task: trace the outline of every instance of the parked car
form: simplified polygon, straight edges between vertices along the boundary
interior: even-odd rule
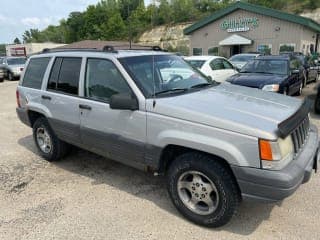
[[[4,70],[4,75],[9,81],[19,78],[23,70],[25,65],[26,59],[25,57],[4,57],[0,59],[0,64]]]
[[[229,58],[229,60],[233,65],[237,67],[238,70],[241,70],[244,65],[249,61],[261,55],[258,53],[241,53],[243,54],[239,54],[233,55],[233,56]]]
[[[304,77],[303,86],[310,82],[315,81],[318,79],[318,70],[315,62],[304,55],[298,55],[294,56],[301,62],[301,64],[303,67],[304,73],[303,71]]]
[[[32,128],[35,144],[43,158],[49,161],[59,160],[67,154],[70,144],[80,147],[139,169],[166,176],[168,191],[173,203],[183,216],[198,224],[210,227],[222,226],[230,220],[242,199],[268,202],[279,201],[292,194],[303,183],[308,181],[319,160],[319,142],[317,128],[309,122],[310,102],[275,94],[225,83],[219,84],[202,74],[176,55],[158,51],[116,51],[110,47],[105,47],[107,52],[94,50],[79,51],[73,50],[53,51],[31,56],[16,91],[17,101],[17,115],[21,121]],[[192,75],[163,81],[160,68],[166,68],[166,75],[171,66],[175,72],[177,66],[185,72],[192,71]]]
[[[194,67],[199,69],[201,72],[207,76],[209,76],[214,80],[218,82],[223,82],[229,77],[237,73],[238,72],[228,60],[222,57],[216,56],[191,56],[189,57],[185,57],[184,59]]]
[[[297,59],[286,56],[260,56],[249,62],[245,65],[239,73],[229,78],[227,81],[233,84],[262,89],[262,90],[266,91],[275,92],[281,93],[287,95],[300,95],[302,90],[303,82],[303,71],[302,67]]]

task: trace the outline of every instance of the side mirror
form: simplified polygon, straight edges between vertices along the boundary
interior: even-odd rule
[[[137,99],[131,94],[127,93],[118,93],[120,94],[115,94],[111,96],[109,105],[111,109],[126,110],[132,110],[130,111],[138,110],[139,108]]]

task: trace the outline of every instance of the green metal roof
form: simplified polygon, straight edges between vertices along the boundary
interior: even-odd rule
[[[226,8],[217,11],[213,14],[203,19],[184,29],[184,34],[188,35],[197,30],[223,17],[228,14],[240,9],[272,17],[302,25],[317,32],[320,32],[320,24],[311,19],[292,14],[287,13],[269,8],[238,1],[234,4],[233,4]]]

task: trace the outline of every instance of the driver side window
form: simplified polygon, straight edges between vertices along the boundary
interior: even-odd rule
[[[99,101],[108,102],[112,95],[120,93],[131,93],[131,90],[126,81],[117,68],[110,60],[102,59],[88,59],[86,68],[85,91],[85,96],[91,99]]]

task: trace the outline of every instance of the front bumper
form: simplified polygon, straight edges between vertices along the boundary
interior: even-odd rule
[[[297,157],[288,164],[284,169],[276,171],[277,170],[268,170],[246,167],[232,166],[233,172],[238,182],[242,195],[243,199],[256,200],[266,202],[272,202],[281,200],[293,194],[298,187],[309,180],[313,169],[318,165],[319,159],[319,147],[318,130],[314,125],[310,125],[310,134],[302,150]]]

